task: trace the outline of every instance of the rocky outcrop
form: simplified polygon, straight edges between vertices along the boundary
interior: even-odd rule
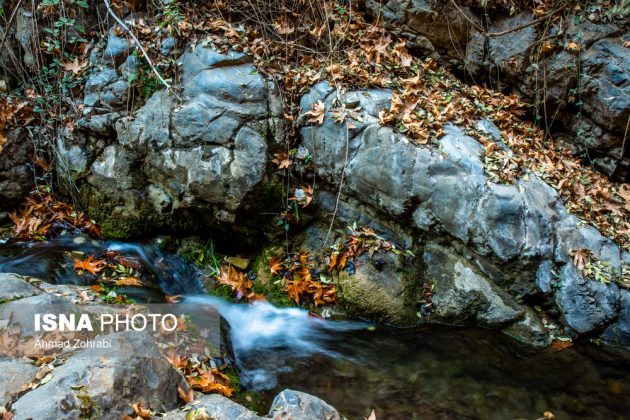
[[[596,166],[608,174],[623,179],[628,179],[628,152],[623,141],[627,133],[627,123],[630,117],[630,49],[625,45],[630,38],[614,25],[590,22],[585,16],[573,16],[552,25],[538,20],[527,10],[512,16],[498,11],[489,14],[487,10],[465,6],[471,2],[456,2],[462,7],[456,8],[448,2],[442,6],[434,7],[431,2],[422,0],[367,0],[366,7],[367,13],[379,18],[397,35],[406,39],[410,47],[420,53],[449,63],[460,71],[472,75],[475,82],[486,81],[499,90],[507,88],[515,90],[538,107],[540,116],[545,119],[548,127],[560,123],[574,134],[569,144],[577,153],[588,152]]]
[[[418,275],[416,284],[396,281],[396,275],[387,277],[398,286],[387,287],[391,293],[403,295],[397,302],[414,301],[421,306],[418,294],[423,281],[434,283],[432,307],[429,319],[435,321],[479,325],[505,330],[525,340],[539,344],[547,341],[541,319],[524,302],[545,302],[559,314],[558,321],[566,326],[569,334],[598,334],[620,315],[620,289],[614,282],[603,283],[586,278],[573,264],[572,251],[585,249],[620,273],[622,253],[616,244],[602,236],[595,228],[583,225],[575,216],[568,214],[556,192],[532,172],[512,185],[490,183],[482,167],[483,146],[456,127],[450,126],[437,145],[417,146],[391,128],[379,125],[376,117],[380,109],[387,108],[387,92],[382,90],[333,94],[333,88],[321,83],[302,99],[302,110],[307,113],[312,102],[324,101],[328,113],[333,107],[333,100],[348,107],[362,106],[362,117],[342,124],[327,116],[321,126],[306,126],[301,129],[302,144],[312,156],[316,176],[341,192],[341,206],[328,198],[324,186],[316,201],[326,210],[333,211],[337,205],[339,219],[352,222],[363,212],[372,221],[390,221],[381,224],[387,233],[387,224],[393,222],[406,227],[400,240],[395,228],[389,231],[390,238],[400,242],[409,242],[418,259],[410,264],[425,267]],[[366,278],[371,285],[361,287],[378,289],[379,276],[371,274],[356,280],[358,286]],[[354,201],[371,208],[352,211]],[[388,301],[376,292],[374,299],[380,303]],[[406,308],[406,313],[414,312],[413,305]]]
[[[106,142],[79,136],[65,140],[58,148],[66,169],[77,174],[90,174],[84,196],[92,202],[87,206],[98,211],[97,218],[104,223],[105,231],[115,237],[140,233],[143,228],[160,226],[166,228],[182,224],[182,220],[196,219],[194,224],[234,223],[237,212],[246,205],[246,198],[262,180],[266,169],[268,149],[273,143],[282,108],[273,85],[264,80],[250,63],[249,56],[239,53],[220,54],[210,45],[198,45],[179,57],[182,83],[173,90],[157,91],[133,116],[123,117],[116,113],[117,103],[108,92],[115,92],[119,83],[121,93],[127,88],[125,75],[136,65],[131,55],[116,69],[110,67],[125,50],[112,41],[116,36],[110,33],[110,41],[100,62],[103,67],[91,75],[87,83],[84,104],[92,112],[79,123],[87,133],[113,136],[115,140]],[[98,105],[107,107],[107,113],[96,112]]]

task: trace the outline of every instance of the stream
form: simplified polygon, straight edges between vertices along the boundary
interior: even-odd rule
[[[581,343],[562,351],[534,349],[493,331],[479,329],[432,325],[411,329],[399,329],[346,319],[321,320],[298,308],[279,308],[265,302],[237,304],[203,293],[199,270],[177,254],[162,252],[157,242],[135,243],[90,240],[83,237],[61,237],[49,242],[0,244],[0,272],[10,272],[37,277],[55,284],[82,284],[85,280],[74,272],[69,252],[100,253],[106,250],[115,250],[137,258],[151,271],[157,288],[127,288],[124,293],[141,301],[160,301],[164,294],[182,294],[184,303],[216,309],[229,327],[229,340],[242,388],[259,392],[261,407],[269,407],[274,395],[286,388],[304,391],[322,398],[351,419],[363,419],[375,408],[378,419],[434,419],[469,418],[490,419],[541,418],[544,411],[551,411],[558,419],[581,418],[630,419],[630,351]]]

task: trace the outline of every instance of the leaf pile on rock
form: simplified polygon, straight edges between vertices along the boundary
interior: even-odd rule
[[[474,127],[480,118],[490,119],[499,129],[501,138],[494,138],[483,131],[471,130],[471,134],[486,146],[486,170],[495,182],[512,182],[530,172],[536,173],[558,191],[571,211],[626,248],[630,250],[630,194],[625,185],[617,185],[579,161],[559,142],[545,136],[545,132],[523,117],[531,106],[520,101],[517,97],[462,83],[435,61],[411,55],[404,40],[392,39],[380,22],[367,22],[362,12],[332,1],[312,2],[287,1],[279,8],[260,7],[261,1],[206,3],[192,1],[182,5],[182,19],[176,31],[189,39],[212,43],[222,51],[235,50],[245,52],[252,56],[259,71],[280,84],[285,96],[285,116],[288,123],[289,143],[303,122],[299,118],[299,98],[315,83],[326,80],[339,89],[378,87],[392,89],[391,109],[379,115],[383,124],[392,124],[419,145],[437,141],[447,123]],[[306,123],[321,124],[326,116],[317,102],[306,116]],[[281,169],[290,168],[290,153],[276,155],[276,162]],[[552,21],[562,17],[554,14]]]
[[[82,232],[96,238],[100,237],[100,228],[82,212],[78,212],[70,205],[58,200],[45,189],[39,189],[32,192],[19,212],[10,214],[11,219],[15,225],[14,232],[15,237],[22,240],[42,240],[56,236],[66,231],[77,232]]]
[[[201,357],[194,355],[190,357],[181,357],[174,353],[166,356],[173,366],[182,372],[191,388],[206,393],[217,393],[228,397],[232,396],[234,391],[231,379],[217,368],[211,366],[215,363],[206,357]],[[190,395],[180,389],[179,392],[181,398],[186,402],[191,402],[185,400],[190,399]]]

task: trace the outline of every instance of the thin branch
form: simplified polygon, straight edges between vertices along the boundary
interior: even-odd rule
[[[171,86],[161,75],[155,67],[153,63],[148,54],[138,39],[133,33],[119,17],[114,13],[108,0],[103,0],[108,12],[117,23],[128,33],[141,51],[151,69],[158,79],[169,91],[174,92]]]
[[[5,27],[5,29],[3,37],[1,42],[0,43],[0,51],[3,51],[5,43],[6,43],[11,25],[21,4],[22,0],[18,0],[18,1],[12,12],[12,13]]]

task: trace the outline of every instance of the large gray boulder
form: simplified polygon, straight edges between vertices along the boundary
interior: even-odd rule
[[[157,92],[130,118],[111,113],[94,115],[83,120],[82,127],[93,134],[107,133],[109,129],[116,139],[100,148],[91,140],[84,149],[92,150],[87,167],[77,170],[91,173],[84,191],[93,215],[104,224],[105,235],[120,236],[140,233],[143,228],[197,226],[199,222],[206,225],[234,222],[237,212],[246,205],[247,198],[263,180],[268,158],[269,140],[273,141],[282,113],[282,108],[274,86],[262,78],[247,55],[235,52],[219,53],[210,45],[204,43],[191,48],[177,60],[182,72],[181,83],[174,91],[165,89]],[[86,87],[87,95],[99,93],[101,104],[104,89],[109,89],[123,71],[105,67],[102,71],[91,76]],[[74,145],[71,141],[65,148],[65,157],[71,157]],[[128,65],[131,55],[120,67]]]
[[[540,299],[556,307],[566,334],[598,334],[619,315],[619,287],[614,283],[604,284],[584,277],[573,264],[574,250],[589,250],[594,257],[621,272],[621,253],[618,246],[595,229],[568,213],[555,190],[532,172],[510,185],[492,183],[484,171],[482,145],[455,126],[447,126],[445,135],[434,144],[418,146],[392,128],[379,125],[374,116],[388,105],[386,100],[372,101],[370,108],[346,123],[336,123],[330,115],[333,97],[340,104],[360,106],[354,97],[381,98],[386,94],[383,90],[340,94],[319,83],[304,97],[301,104],[303,112],[308,112],[310,104],[322,100],[326,105],[326,117],[322,125],[307,125],[301,129],[302,145],[312,156],[317,179],[326,181],[327,186],[321,186],[315,201],[327,211],[336,211],[340,221],[382,225],[381,232],[387,231],[387,220],[407,225],[405,235],[397,231],[390,239],[403,243],[425,257],[409,262],[402,275],[388,274],[389,281],[378,283],[379,274],[360,275],[358,265],[355,277],[342,274],[341,297],[350,284],[359,290],[376,290],[382,308],[390,315],[412,312],[414,299],[420,299],[419,286],[430,281],[435,284],[433,320],[487,326],[503,330],[512,335],[535,344],[543,344],[549,341],[538,314],[522,302]],[[404,280],[406,275],[422,265],[425,269],[416,282]],[[488,120],[479,124],[491,134],[497,130]],[[330,199],[330,190],[340,192],[340,200]],[[356,304],[363,301],[360,294],[352,297]],[[403,238],[410,235],[417,237],[410,242]],[[436,240],[447,247],[431,245]],[[391,301],[400,302],[400,306],[386,304]],[[363,261],[364,271],[371,266]],[[365,284],[364,277],[369,277],[373,280]]]
[[[11,406],[16,419],[38,419],[42,418],[73,419],[83,416],[111,419],[119,419],[124,415],[134,414],[129,404],[140,402],[143,407],[159,411],[168,411],[178,406],[177,386],[188,389],[183,377],[160,352],[155,342],[147,332],[128,331],[97,337],[97,340],[108,341],[112,347],[106,350],[95,348],[86,348],[72,357],[63,365],[52,372],[52,379],[21,397]]]

